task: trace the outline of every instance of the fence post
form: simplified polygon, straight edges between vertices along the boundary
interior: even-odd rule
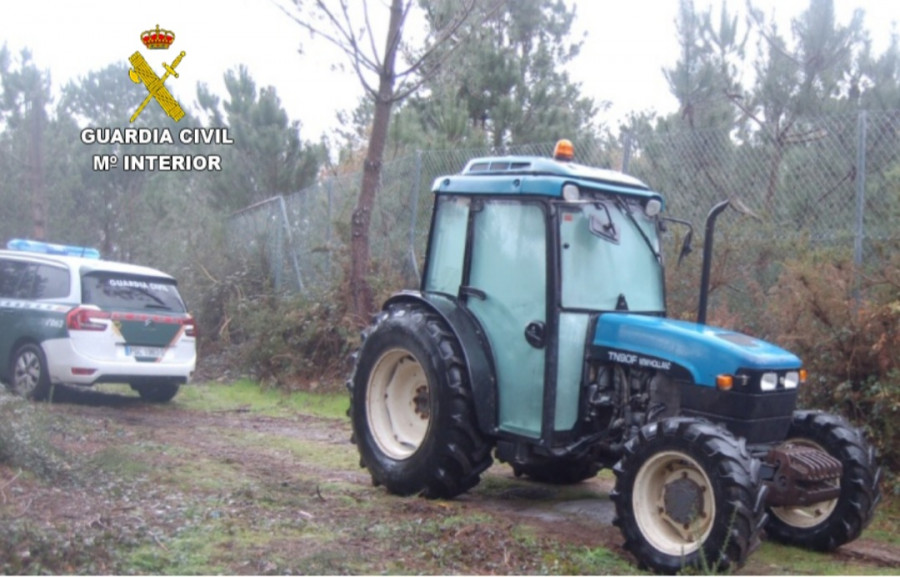
[[[284,266],[284,248],[283,227],[276,227],[273,242],[267,242],[269,253],[269,258],[272,270],[274,287],[277,293],[282,289]],[[276,216],[273,214],[273,218]]]
[[[627,174],[629,170],[631,151],[631,131],[625,130],[623,133],[623,156],[622,173]]]
[[[329,283],[332,282],[331,274],[332,258],[332,248],[331,243],[333,216],[332,217],[333,205],[333,178],[330,178],[326,181],[327,185],[327,217],[325,242],[326,250],[326,275]]]
[[[408,250],[411,268],[416,279],[419,279],[419,273],[415,251],[415,236],[417,224],[417,216],[422,174],[422,151],[417,149],[415,163],[415,171],[413,185],[411,188],[411,212],[409,232],[409,252]]]
[[[856,215],[854,245],[855,280],[854,299],[858,307],[860,296],[860,271],[863,259],[865,197],[866,171],[867,112],[866,110],[861,110],[858,115],[857,132],[857,150],[855,186],[856,190]]]
[[[290,228],[290,224],[285,201],[283,196],[279,195],[278,198],[281,211],[282,222],[285,233],[288,252],[292,260],[293,267],[297,280],[298,291],[302,294],[306,291],[302,280],[300,268],[293,245],[293,240]]]
[[[867,120],[867,112],[863,110],[859,112],[857,127],[857,144],[856,177],[855,181],[856,189],[856,220],[854,250],[854,261],[857,266],[862,265],[862,257],[864,229],[865,194],[866,158]]]

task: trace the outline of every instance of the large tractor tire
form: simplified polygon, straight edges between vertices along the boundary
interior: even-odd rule
[[[760,481],[759,462],[750,456],[742,440],[738,440],[726,430],[707,422],[689,418],[672,418],[646,425],[626,444],[623,458],[615,465],[616,485],[611,497],[615,504],[617,517],[615,523],[623,533],[626,549],[633,554],[641,567],[662,573],[676,573],[685,569],[715,572],[738,568],[759,544],[764,516],[765,487]]]
[[[538,462],[523,464],[511,464],[516,477],[526,476],[535,481],[555,485],[567,485],[576,484],[596,476],[601,468],[600,464],[590,457],[570,458],[549,459]]]
[[[849,425],[844,419],[832,414],[815,411],[796,411],[788,435],[788,443],[816,448],[824,451],[842,463],[843,471],[839,481],[840,493],[837,498],[807,506],[770,507],[766,531],[768,536],[780,542],[820,551],[830,551],[858,537],[871,520],[881,497],[880,491],[881,469],[875,464],[874,449],[867,444],[861,431]]]
[[[478,429],[472,396],[463,354],[457,339],[438,315],[416,304],[395,304],[379,315],[375,325],[365,332],[351,383],[351,417],[355,442],[361,455],[361,465],[368,468],[375,484],[384,485],[389,492],[400,495],[420,494],[428,498],[451,498],[468,490],[479,482],[481,473],[492,464],[491,445]]]

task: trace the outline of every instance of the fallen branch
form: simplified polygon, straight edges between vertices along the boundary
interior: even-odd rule
[[[0,496],[2,496],[3,505],[7,504],[7,500],[5,492],[5,489],[11,486],[18,478],[22,473],[21,468],[13,477],[0,488]]]

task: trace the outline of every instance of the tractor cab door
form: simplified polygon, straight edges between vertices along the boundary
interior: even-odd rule
[[[460,290],[460,296],[481,324],[490,342],[496,371],[498,398],[498,425],[501,430],[534,438],[541,436],[544,397],[545,359],[549,338],[547,331],[547,218],[542,204],[479,199],[472,202],[470,264],[466,280]]]

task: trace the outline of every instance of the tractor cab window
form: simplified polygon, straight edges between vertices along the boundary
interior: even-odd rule
[[[455,296],[458,292],[461,283],[470,200],[464,197],[440,196],[438,197],[427,268],[425,277],[424,290],[439,292]]]
[[[626,310],[642,312],[664,312],[663,273],[659,255],[659,241],[655,218],[647,217],[639,201],[610,197],[596,199],[596,202],[562,205],[560,212],[560,231],[562,307],[572,309],[603,310]]]

